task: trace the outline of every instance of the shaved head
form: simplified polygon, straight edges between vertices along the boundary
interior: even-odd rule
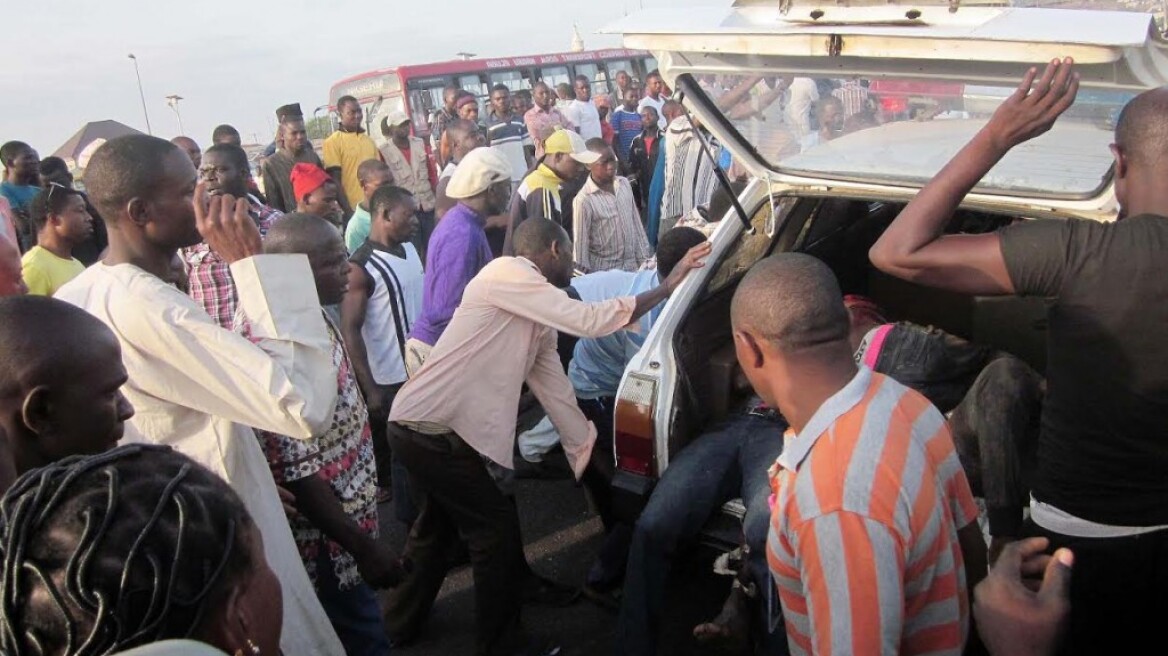
[[[1161,87],[1143,93],[1131,100],[1123,109],[1118,120],[1116,130],[1116,143],[1131,164],[1142,167],[1157,166],[1168,153],[1168,87]]]
[[[338,231],[334,225],[315,215],[300,212],[288,214],[273,224],[264,240],[264,252],[271,254],[308,254],[327,245],[337,237]]]
[[[732,319],[735,331],[745,332],[770,343],[782,353],[793,354],[825,345],[848,341],[850,321],[837,280],[831,270],[820,260],[809,255],[794,253],[784,253],[769,257],[756,264],[745,277],[736,291],[731,308]]]
[[[375,174],[384,171],[390,171],[389,165],[377,159],[371,159],[363,162],[358,166],[357,173],[358,181],[363,185],[369,182]]]
[[[0,352],[14,356],[7,358],[8,365],[0,369],[0,395],[7,395],[18,389],[70,379],[82,362],[91,362],[94,343],[117,344],[116,339],[108,327],[95,317],[74,305],[49,297],[31,295],[0,299]]]
[[[553,243],[571,244],[570,238],[564,229],[558,224],[550,220],[533,218],[522,222],[515,231],[513,237],[513,247],[516,255],[530,259],[550,250]]]

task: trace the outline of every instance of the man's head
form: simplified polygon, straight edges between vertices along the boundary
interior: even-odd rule
[[[598,112],[598,114],[602,124],[606,123],[611,110],[611,98],[606,94],[602,94],[595,97],[594,102]]]
[[[500,117],[505,117],[512,114],[512,108],[510,92],[509,88],[503,84],[497,84],[491,89],[490,103],[495,116]]]
[[[671,100],[664,103],[661,112],[665,119],[667,124],[671,123],[678,118],[684,115],[683,109],[680,103],[676,101]]]
[[[399,110],[395,110],[382,120],[381,129],[383,136],[397,143],[407,143],[410,135],[410,121],[408,116],[403,112]]]
[[[68,456],[100,453],[113,448],[123,435],[124,422],[133,415],[133,408],[119,390],[128,380],[118,340],[105,324],[80,308],[52,298],[33,296],[0,298],[0,351],[10,355],[7,366],[0,368],[0,428],[7,434],[18,473],[49,464]]]
[[[1130,101],[1121,112],[1115,129],[1115,142],[1111,147],[1115,161],[1115,191],[1122,218],[1128,216],[1128,211],[1138,198],[1147,194],[1149,189],[1158,187],[1162,184],[1163,174],[1168,167],[1168,88],[1161,87],[1141,94]],[[1164,211],[1163,208],[1137,207],[1137,212]]]
[[[376,190],[369,202],[371,221],[370,235],[376,242],[388,245],[402,244],[412,239],[418,231],[419,222],[416,216],[418,205],[414,197],[408,190],[392,185],[388,185]]]
[[[223,143],[238,146],[243,145],[239,131],[234,127],[228,124],[222,124],[213,129],[212,140],[213,145]]]
[[[573,89],[575,99],[584,102],[591,100],[591,84],[588,78],[583,75],[577,75],[574,80]]]
[[[593,138],[585,142],[588,150],[599,155],[598,159],[588,167],[591,178],[597,184],[604,187],[610,186],[615,178],[617,169],[617,158],[612,148],[602,138]]]
[[[450,148],[452,160],[458,164],[472,151],[486,146],[486,139],[475,122],[463,119],[457,119],[448,125],[445,133],[445,137]]]
[[[342,221],[338,187],[330,176],[315,164],[299,163],[294,166],[290,176],[298,204],[297,211],[317,216],[337,225]]]
[[[641,111],[640,114],[643,131],[651,133],[657,131],[659,127],[659,117],[656,108],[647,104]]]
[[[512,96],[512,107],[515,113],[522,116],[533,106],[532,91],[523,89],[515,92]]]
[[[636,87],[630,86],[621,90],[623,106],[625,110],[630,112],[635,111],[640,99],[640,95],[639,91]]]
[[[516,256],[527,258],[538,267],[549,283],[557,287],[565,287],[570,283],[573,269],[572,241],[564,229],[558,224],[550,220],[539,218],[531,218],[521,223],[513,235],[513,245]]]
[[[615,79],[617,87],[622,93],[630,87],[631,78],[627,72],[622,70],[616,72]]]
[[[87,167],[85,179],[90,199],[110,229],[110,242],[115,243],[124,240],[138,250],[148,249],[168,254],[176,249],[199,243],[202,239],[196,227],[193,202],[197,173],[186,153],[167,141],[154,137],[137,134],[111,139],[96,150]]]
[[[556,86],[555,90],[557,96],[560,101],[569,101],[574,99],[574,93],[570,84],[566,83],[561,83]]]
[[[307,256],[313,273],[321,305],[335,305],[343,299],[348,286],[348,264],[347,253],[341,233],[334,224],[317,215],[299,212],[286,215],[273,224],[264,240],[264,252],[270,254],[302,254]]]
[[[512,172],[510,162],[494,148],[478,148],[467,154],[462,160],[447,186],[446,193],[449,198],[461,201],[483,215],[490,216],[505,212],[510,201]]]
[[[443,98],[444,108],[453,114],[455,107],[455,103],[462,89],[455,85],[449,85],[444,88],[443,93]]]
[[[664,82],[659,70],[654,70],[647,75],[645,79],[646,90],[649,96],[657,100],[664,89]]]
[[[736,354],[740,364],[755,390],[767,404],[782,411],[790,411],[792,390],[798,385],[801,374],[820,371],[825,367],[851,362],[852,354],[849,342],[850,321],[836,277],[823,262],[808,254],[783,253],[766,258],[754,266],[741,282],[732,301],[731,311]]]
[[[49,156],[40,161],[38,168],[39,185],[46,188],[50,183],[56,183],[65,187],[72,188],[74,184],[74,177],[65,161],[61,157]]]
[[[188,155],[194,167],[198,170],[201,166],[202,152],[199,146],[194,140],[189,137],[183,136],[179,136],[171,139],[171,143],[179,148]]]
[[[459,98],[456,102],[456,114],[461,119],[477,123],[479,116],[479,106],[476,98],[469,93]]]
[[[830,140],[842,134],[845,114],[842,101],[834,96],[828,96],[821,99],[816,105],[816,116],[820,129],[821,136]]]
[[[10,141],[0,146],[0,159],[3,163],[7,179],[14,184],[35,185],[39,183],[39,157],[36,151],[26,143],[18,141]]]
[[[23,282],[21,256],[17,246],[4,237],[0,235],[0,298],[23,295],[28,293],[28,286]]]
[[[212,195],[228,194],[236,198],[242,198],[248,194],[250,175],[250,166],[246,153],[241,147],[225,143],[219,143],[210,147],[203,156],[199,172],[200,179],[205,182],[208,193]]]
[[[81,243],[93,234],[93,221],[87,210],[86,202],[81,193],[57,183],[51,183],[48,187],[37,194],[31,203],[30,214],[38,234],[38,240],[71,246]]]
[[[368,206],[373,195],[377,190],[394,182],[392,173],[388,165],[378,159],[371,159],[361,163],[358,168],[357,175],[363,191],[367,207]]]
[[[582,137],[573,131],[558,128],[544,143],[545,155],[543,162],[562,180],[572,180],[581,174],[582,169],[581,165],[590,166],[600,159],[600,155],[589,150],[585,141]]]
[[[298,154],[304,151],[306,147],[310,147],[305,122],[302,116],[298,117],[291,116],[286,118],[280,123],[279,130],[282,141],[282,148],[294,154]]]
[[[354,96],[342,96],[337,103],[337,109],[340,125],[345,131],[354,132],[361,130],[363,121],[363,111],[360,104]]]
[[[541,81],[536,83],[532,89],[532,98],[536,106],[545,111],[550,109],[554,104],[556,99],[554,94],[546,83]]]
[[[668,277],[676,266],[685,256],[689,250],[705,242],[707,238],[701,232],[693,228],[685,227],[675,227],[667,232],[661,238],[657,246],[656,253],[657,269],[659,278],[663,280]]]

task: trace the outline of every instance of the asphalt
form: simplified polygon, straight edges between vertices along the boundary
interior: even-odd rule
[[[602,540],[602,524],[588,506],[582,489],[566,478],[552,479],[522,479],[517,482],[517,498],[526,553],[536,572],[564,583],[582,586],[590,564]],[[730,579],[712,574],[713,551],[694,546],[680,553],[669,584],[659,654],[674,656],[704,655],[715,653],[695,642],[690,633],[694,625],[716,615],[729,588]],[[607,655],[616,653],[616,614],[584,599],[566,608],[524,607],[523,624],[531,635],[559,643],[563,656]],[[435,605],[427,627],[413,645],[394,650],[395,656],[442,656],[473,655],[474,621],[473,582],[470,567],[462,567],[450,573]],[[400,552],[405,540],[405,526],[390,517],[389,506],[382,506],[383,540]],[[566,473],[566,464],[558,454],[559,465]]]

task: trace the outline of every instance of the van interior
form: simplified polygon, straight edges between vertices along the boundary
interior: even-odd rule
[[[673,340],[680,377],[668,450],[674,454],[711,424],[748,400],[753,394],[736,361],[731,333],[730,304],[738,284],[753,264],[774,253],[794,251],[812,254],[827,263],[838,277],[843,293],[868,296],[882,307],[890,321],[908,321],[927,326],[934,326],[965,339],[1014,354],[1043,372],[1045,368],[1046,306],[1044,298],[972,297],[934,290],[896,279],[877,270],[868,259],[868,250],[897,215],[902,205],[859,199],[815,197],[775,198],[773,219],[770,199],[755,208],[745,208],[752,218],[753,234],[744,231],[709,279],[698,302],[689,309]],[[963,211],[954,216],[948,231],[973,234],[991,232],[1014,221],[1018,218]],[[726,216],[716,211],[712,201],[711,216]]]

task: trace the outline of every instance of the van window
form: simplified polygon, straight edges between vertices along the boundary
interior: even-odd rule
[[[772,237],[767,234],[768,220],[772,214],[769,197],[756,207],[751,217],[751,223],[754,229],[752,235],[743,230],[729,251],[717,264],[717,268],[706,288],[703,298],[708,297],[734,284],[756,263],[770,253],[772,244],[777,236],[782,236],[790,227],[787,223],[800,199],[793,197],[775,198],[775,233]],[[737,218],[731,216],[721,219],[725,221],[737,221]]]
[[[571,81],[567,67],[548,67],[540,69],[540,79],[548,85],[554,91],[555,86],[562,83],[566,83],[570,85]]]

